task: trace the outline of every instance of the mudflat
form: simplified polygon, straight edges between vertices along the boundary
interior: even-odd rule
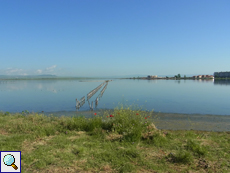
[[[162,129],[181,130],[191,130],[212,131],[230,131],[230,115],[222,116],[224,115],[212,115],[192,114],[187,114],[167,113],[154,113],[157,118],[154,120],[154,124],[155,124],[157,128]]]

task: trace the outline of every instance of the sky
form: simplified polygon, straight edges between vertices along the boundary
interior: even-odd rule
[[[112,76],[134,75],[138,74],[145,75],[164,75],[189,74],[212,74],[219,71],[230,71],[230,0],[57,0],[53,1],[41,0],[20,0],[2,1],[0,3],[0,75],[38,75],[49,74],[61,76],[80,76],[89,77]]]

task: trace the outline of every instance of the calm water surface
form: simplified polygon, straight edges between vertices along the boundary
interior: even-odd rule
[[[197,114],[224,115],[230,115],[230,85],[229,81],[218,81],[210,80],[206,81],[202,80],[142,80],[117,79],[113,79],[113,81],[109,82],[102,96],[99,100],[96,110],[103,109],[112,109],[118,106],[119,103],[126,105],[136,104],[143,107],[143,109],[152,110],[153,108],[155,112],[172,113]],[[75,111],[76,100],[86,96],[86,102],[78,111],[86,111],[90,109],[87,99],[87,94],[105,81],[100,79],[96,80],[52,80],[0,80],[0,111],[19,112],[26,110],[35,112],[39,112],[43,111],[47,112],[70,111]],[[95,103],[95,100],[100,94],[103,87],[88,101]]]

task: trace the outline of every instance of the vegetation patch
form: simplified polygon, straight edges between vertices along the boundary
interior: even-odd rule
[[[21,164],[23,172],[119,172],[230,172],[230,133],[226,132],[212,132],[196,131],[192,130],[186,131],[159,130],[154,126],[155,117],[152,116],[152,112],[148,112],[120,107],[111,112],[105,112],[102,116],[95,113],[93,118],[77,117],[64,117],[45,116],[41,114],[25,112],[13,114],[9,113],[0,113],[0,147],[2,151],[22,151],[22,156]]]

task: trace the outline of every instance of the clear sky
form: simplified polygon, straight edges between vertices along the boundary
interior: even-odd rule
[[[202,74],[212,74],[216,71],[230,71],[230,0],[53,0],[55,1],[47,0],[0,0],[0,75],[18,75],[53,74],[61,76],[113,76],[138,74],[149,75]]]

